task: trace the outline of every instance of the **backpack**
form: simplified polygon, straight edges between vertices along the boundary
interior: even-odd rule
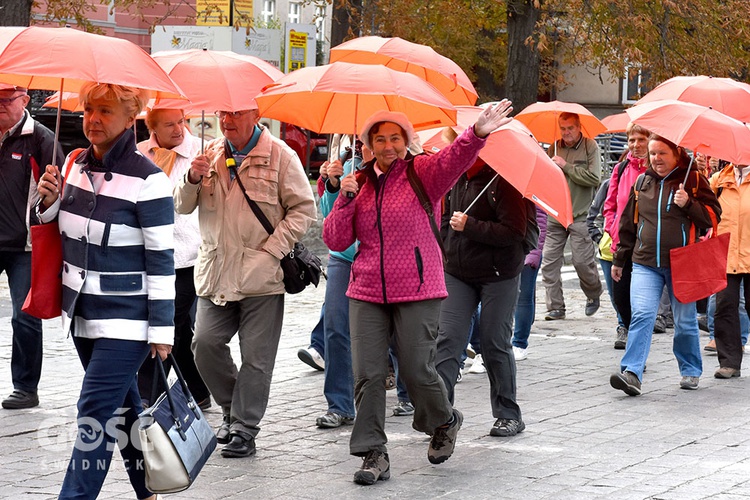
[[[538,248],[540,233],[540,229],[536,217],[536,205],[529,199],[523,197],[524,206],[526,210],[526,230],[522,246],[524,255],[528,255],[533,250]],[[495,209],[497,205],[494,193],[497,193],[498,173],[494,178],[489,190],[487,188],[487,194],[490,206]]]

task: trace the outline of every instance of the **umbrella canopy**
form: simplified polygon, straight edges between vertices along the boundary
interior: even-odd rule
[[[189,117],[201,116],[200,111],[192,110],[190,102],[184,99],[158,99],[152,98],[146,105],[146,109],[143,110],[139,116],[145,116],[147,110],[152,109],[181,109],[185,111],[185,115]],[[57,108],[58,104],[62,109],[73,112],[83,112],[83,107],[80,102],[78,93],[70,92],[64,92],[61,104],[58,91],[55,93],[46,98],[42,107],[49,108]]]
[[[432,84],[455,105],[474,105],[478,97],[476,90],[466,74],[454,61],[441,55],[429,46],[413,43],[397,37],[387,38],[376,36],[366,36],[347,41],[331,49],[330,54],[330,62],[338,61],[362,64],[379,64],[398,71],[411,73]]]
[[[631,121],[630,116],[625,112],[607,116],[600,121],[607,127],[606,133],[610,133],[625,132],[627,125]]]
[[[490,134],[484,147],[478,156],[519,191],[526,198],[532,201],[566,227],[573,223],[571,197],[568,185],[563,172],[548,156],[528,129],[516,119]],[[442,136],[442,128],[428,130],[418,133],[426,153],[434,153],[449,145]],[[479,107],[459,106],[457,110],[457,125],[452,128],[458,133],[473,125],[483,110]]]
[[[0,82],[7,83],[31,89],[72,91],[77,92],[84,83],[92,82],[113,84],[159,91],[162,97],[181,98],[182,92],[155,61],[141,48],[127,40],[93,34],[69,28],[37,27],[0,27]]]
[[[212,112],[219,110],[224,111],[239,111],[256,108],[254,97],[262,88],[284,76],[283,73],[267,62],[254,56],[242,55],[229,51],[214,51],[206,49],[196,49],[184,51],[165,51],[154,53],[152,57],[180,87],[191,102],[189,107],[194,110]]]
[[[558,101],[546,102],[538,102],[528,106],[514,117],[526,126],[539,141],[552,144],[560,137],[558,119],[560,115],[565,112],[578,114],[580,118],[581,130],[584,136],[593,138],[607,130],[606,126],[581,104]]]
[[[750,129],[743,123],[712,109],[695,104],[672,100],[664,100],[634,106],[626,111],[632,121],[655,133],[660,135],[680,146],[712,156],[730,161],[736,164],[750,165]]]
[[[302,68],[287,75],[267,87],[256,98],[261,116],[291,123],[318,133],[358,134],[367,119],[377,111],[384,110],[404,112],[416,130],[456,124],[456,112],[452,104],[430,84],[411,74],[400,72],[378,65],[365,65],[336,62],[328,65]]]
[[[677,76],[663,82],[639,100],[636,105],[669,99],[692,103],[708,107],[742,121],[750,122],[750,85],[727,78],[718,78],[707,76]]]

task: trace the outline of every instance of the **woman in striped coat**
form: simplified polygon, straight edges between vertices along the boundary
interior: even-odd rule
[[[85,84],[79,96],[84,107],[83,129],[92,146],[85,150],[72,153],[66,161],[64,189],[60,197],[61,175],[56,167],[49,165],[39,184],[40,204],[38,210],[41,223],[58,219],[63,243],[63,330],[71,334],[85,371],[78,407],[78,435],[59,498],[96,498],[110,466],[115,440],[120,448],[124,463],[137,498],[153,498],[152,493],[146,488],[140,443],[132,441],[138,413],[142,408],[136,380],[136,372],[148,355],[166,358],[173,342],[174,284],[173,231],[174,214],[170,182],[165,173],[137,151],[132,126],[148,97],[142,90],[107,84]]]

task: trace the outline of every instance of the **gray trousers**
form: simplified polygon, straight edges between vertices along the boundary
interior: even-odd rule
[[[445,387],[435,368],[437,325],[440,303],[440,299],[390,304],[379,304],[350,299],[350,324],[355,391],[356,417],[350,441],[350,454],[362,457],[372,450],[387,452],[385,429],[386,395],[385,380],[388,374],[388,353],[389,345],[393,347],[399,362],[399,376],[404,382],[415,409],[413,427],[418,431],[431,433],[452,418],[452,406],[448,400]]]
[[[469,284],[447,273],[445,276],[449,297],[442,302],[440,313],[436,368],[447,388],[450,402],[454,402],[454,389],[460,367],[461,357],[467,345],[472,315],[481,301],[481,310],[479,322],[480,345],[482,357],[490,382],[490,401],[493,417],[521,420],[521,411],[516,401],[516,366],[512,348],[513,323],[516,300],[518,295],[519,277],[511,279],[477,285]]]
[[[598,299],[602,292],[602,286],[595,258],[595,246],[588,233],[585,221],[575,222],[566,229],[550,218],[548,224],[541,266],[542,282],[545,288],[547,310],[565,310],[561,269],[563,264],[564,248],[569,236],[571,241],[572,262],[578,276],[581,289],[589,299]]]
[[[195,331],[192,346],[197,368],[215,400],[231,418],[230,432],[239,434],[246,438],[255,438],[260,430],[258,425],[266,411],[274,366],[282,327],[284,307],[284,294],[257,297],[250,297],[218,307],[206,298],[198,298]],[[241,363],[238,371],[231,354],[228,344],[238,332]]]

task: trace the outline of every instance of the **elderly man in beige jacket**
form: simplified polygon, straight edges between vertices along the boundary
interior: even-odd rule
[[[197,366],[212,395],[224,411],[224,420],[217,434],[218,441],[224,445],[221,455],[227,458],[253,456],[260,422],[266,410],[272,374],[282,326],[285,292],[280,261],[302,237],[317,215],[313,193],[300,161],[293,151],[258,123],[257,108],[233,112],[219,111],[220,127],[225,137],[208,143],[204,155],[197,156],[174,190],[175,209],[180,213],[190,213],[198,206],[202,241],[195,269],[195,281],[198,303],[193,349]],[[235,176],[239,176],[249,198],[256,202],[276,230],[271,235],[267,233],[245,199]],[[228,344],[237,332],[239,336],[241,363],[238,371],[232,358]]]

